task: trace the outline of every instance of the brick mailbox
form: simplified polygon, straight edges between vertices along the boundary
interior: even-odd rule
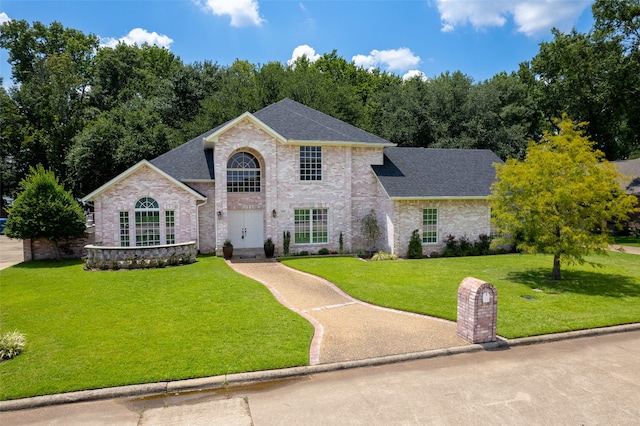
[[[484,343],[496,341],[497,305],[497,291],[493,285],[472,277],[467,277],[461,283],[458,290],[457,325],[457,335],[473,343]]]

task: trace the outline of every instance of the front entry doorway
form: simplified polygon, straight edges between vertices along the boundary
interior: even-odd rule
[[[228,213],[229,238],[235,248],[241,249],[246,248],[256,248],[263,247],[264,239],[264,228],[263,221],[264,215],[263,210],[229,210]]]

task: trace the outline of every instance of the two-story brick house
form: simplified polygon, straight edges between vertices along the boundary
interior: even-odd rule
[[[291,233],[291,251],[338,250],[341,235],[345,251],[367,248],[360,221],[373,209],[382,233],[376,247],[404,256],[413,229],[421,230],[424,254],[442,250],[445,235],[466,236],[473,240],[481,234],[490,234],[490,213],[487,200],[495,174],[493,164],[501,160],[491,152],[484,150],[457,150],[396,147],[390,142],[291,100],[285,99],[252,114],[246,113],[150,161],[142,161],[88,195],[83,199],[94,203],[96,242],[104,246],[160,245],[196,241],[200,253],[221,253],[223,242],[229,238],[237,251],[259,249],[267,238],[272,238],[281,253],[283,230]]]

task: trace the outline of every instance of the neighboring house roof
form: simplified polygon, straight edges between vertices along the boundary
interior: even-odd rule
[[[206,197],[188,186],[177,180],[168,174],[146,160],[143,160],[138,163],[117,176],[94,191],[87,195],[82,200],[83,202],[92,201],[99,195],[107,190],[114,185],[131,175],[139,169],[145,167],[149,168],[160,175],[191,194],[197,199],[202,201],[206,200]]]
[[[496,177],[494,163],[504,163],[491,150],[443,149],[395,147],[384,149],[384,165],[372,166],[377,177],[390,198],[395,199],[456,198],[486,198],[491,192],[490,188]]]
[[[619,169],[622,174],[628,177],[631,177],[631,180],[624,188],[628,193],[640,196],[640,158],[632,160],[619,161],[613,162]]]

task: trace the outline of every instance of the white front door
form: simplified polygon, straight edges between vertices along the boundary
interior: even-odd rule
[[[262,247],[264,242],[263,215],[263,210],[228,210],[228,216],[229,220],[228,224],[229,238],[235,248],[255,248]]]

